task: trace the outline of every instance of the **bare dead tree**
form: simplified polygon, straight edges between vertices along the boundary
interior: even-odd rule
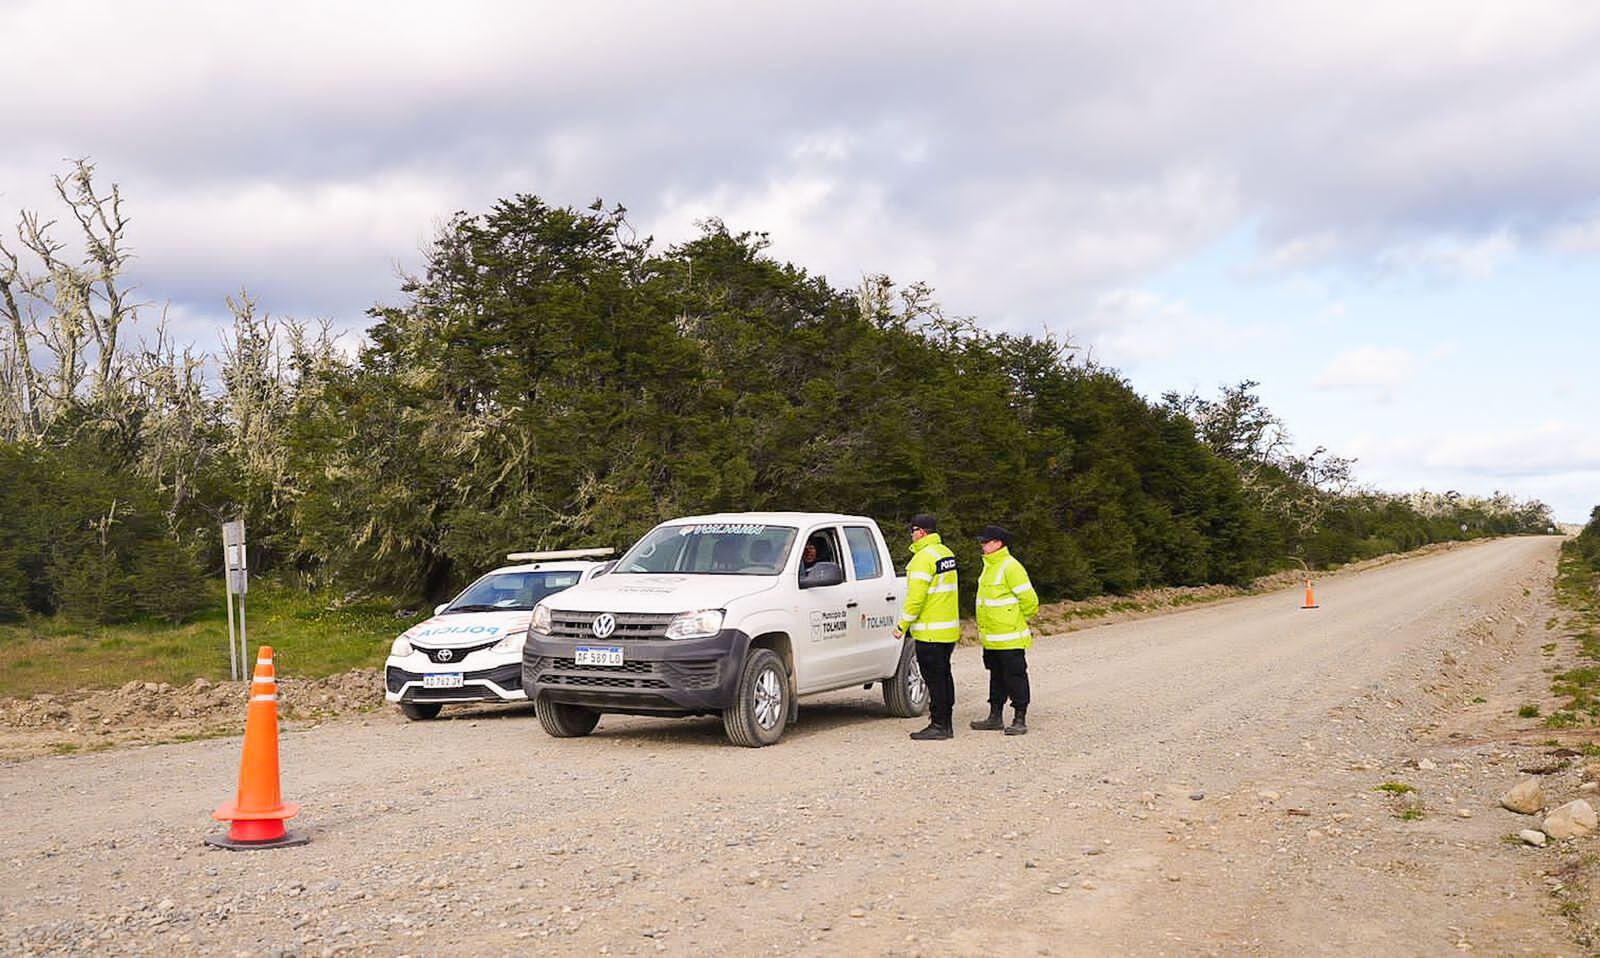
[[[0,309],[4,315],[3,381],[7,390],[0,419],[9,438],[36,441],[67,406],[87,400],[97,405],[101,414],[126,427],[129,375],[128,358],[122,341],[127,328],[137,320],[138,307],[124,285],[124,271],[132,256],[125,243],[127,225],[118,186],[103,194],[94,186],[94,165],[79,158],[69,174],[54,179],[56,191],[77,224],[83,246],[82,257],[75,262],[68,245],[56,235],[57,222],[23,210],[15,233],[21,246],[37,263],[37,269],[25,269],[18,253],[0,241]]]
[[[29,442],[37,439],[41,430],[39,414],[39,386],[29,351],[28,321],[17,299],[17,290],[22,281],[19,258],[0,242],[0,306],[5,322],[0,334],[0,374],[0,437]]]
[[[72,212],[80,227],[85,241],[87,258],[78,274],[85,288],[87,325],[97,347],[96,374],[91,384],[91,396],[102,397],[113,393],[121,386],[123,356],[117,347],[122,325],[135,319],[137,307],[121,284],[124,268],[133,255],[124,247],[124,236],[128,222],[122,211],[120,188],[113,183],[108,194],[97,194],[93,181],[93,165],[79,158],[68,176],[54,178],[57,193]]]

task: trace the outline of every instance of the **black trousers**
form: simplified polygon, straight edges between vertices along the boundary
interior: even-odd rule
[[[984,649],[983,654],[983,663],[989,674],[990,687],[988,701],[992,708],[998,709],[1003,707],[1008,699],[1016,709],[1026,710],[1030,702],[1030,688],[1024,649]]]
[[[918,665],[929,692],[930,721],[934,724],[947,727],[951,726],[955,691],[950,662],[955,643],[926,642],[918,640],[915,644],[915,654]]]

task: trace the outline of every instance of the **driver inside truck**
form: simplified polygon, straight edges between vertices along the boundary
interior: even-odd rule
[[[802,573],[809,569],[819,561],[830,561],[829,556],[831,552],[828,547],[826,538],[822,534],[818,533],[809,537],[805,545],[802,555]]]
[[[739,557],[741,543],[737,538],[727,537],[718,540],[713,547],[711,568],[716,571],[728,571],[737,570],[742,564]]]

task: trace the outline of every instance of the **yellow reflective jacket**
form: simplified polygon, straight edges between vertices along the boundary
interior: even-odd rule
[[[1002,548],[983,556],[984,567],[980,576],[976,602],[977,622],[983,647],[987,649],[1025,649],[1031,647],[1031,635],[1027,620],[1036,614],[1039,604],[1038,597],[1021,562],[1011,556],[1008,549]]]
[[[954,643],[960,639],[959,599],[956,566],[952,551],[944,545],[938,533],[929,533],[911,544],[912,557],[907,567],[907,593],[897,626],[903,632],[909,630],[914,639],[925,642]]]

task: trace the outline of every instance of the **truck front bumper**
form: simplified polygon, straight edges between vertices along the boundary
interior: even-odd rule
[[[588,707],[604,712],[673,716],[718,713],[735,700],[741,666],[751,638],[739,629],[725,629],[716,635],[699,639],[666,640],[658,639],[615,642],[566,640],[530,633],[523,650],[522,685],[530,701],[542,696],[545,700]],[[619,665],[576,665],[577,649],[596,646],[621,647],[624,661]]]

